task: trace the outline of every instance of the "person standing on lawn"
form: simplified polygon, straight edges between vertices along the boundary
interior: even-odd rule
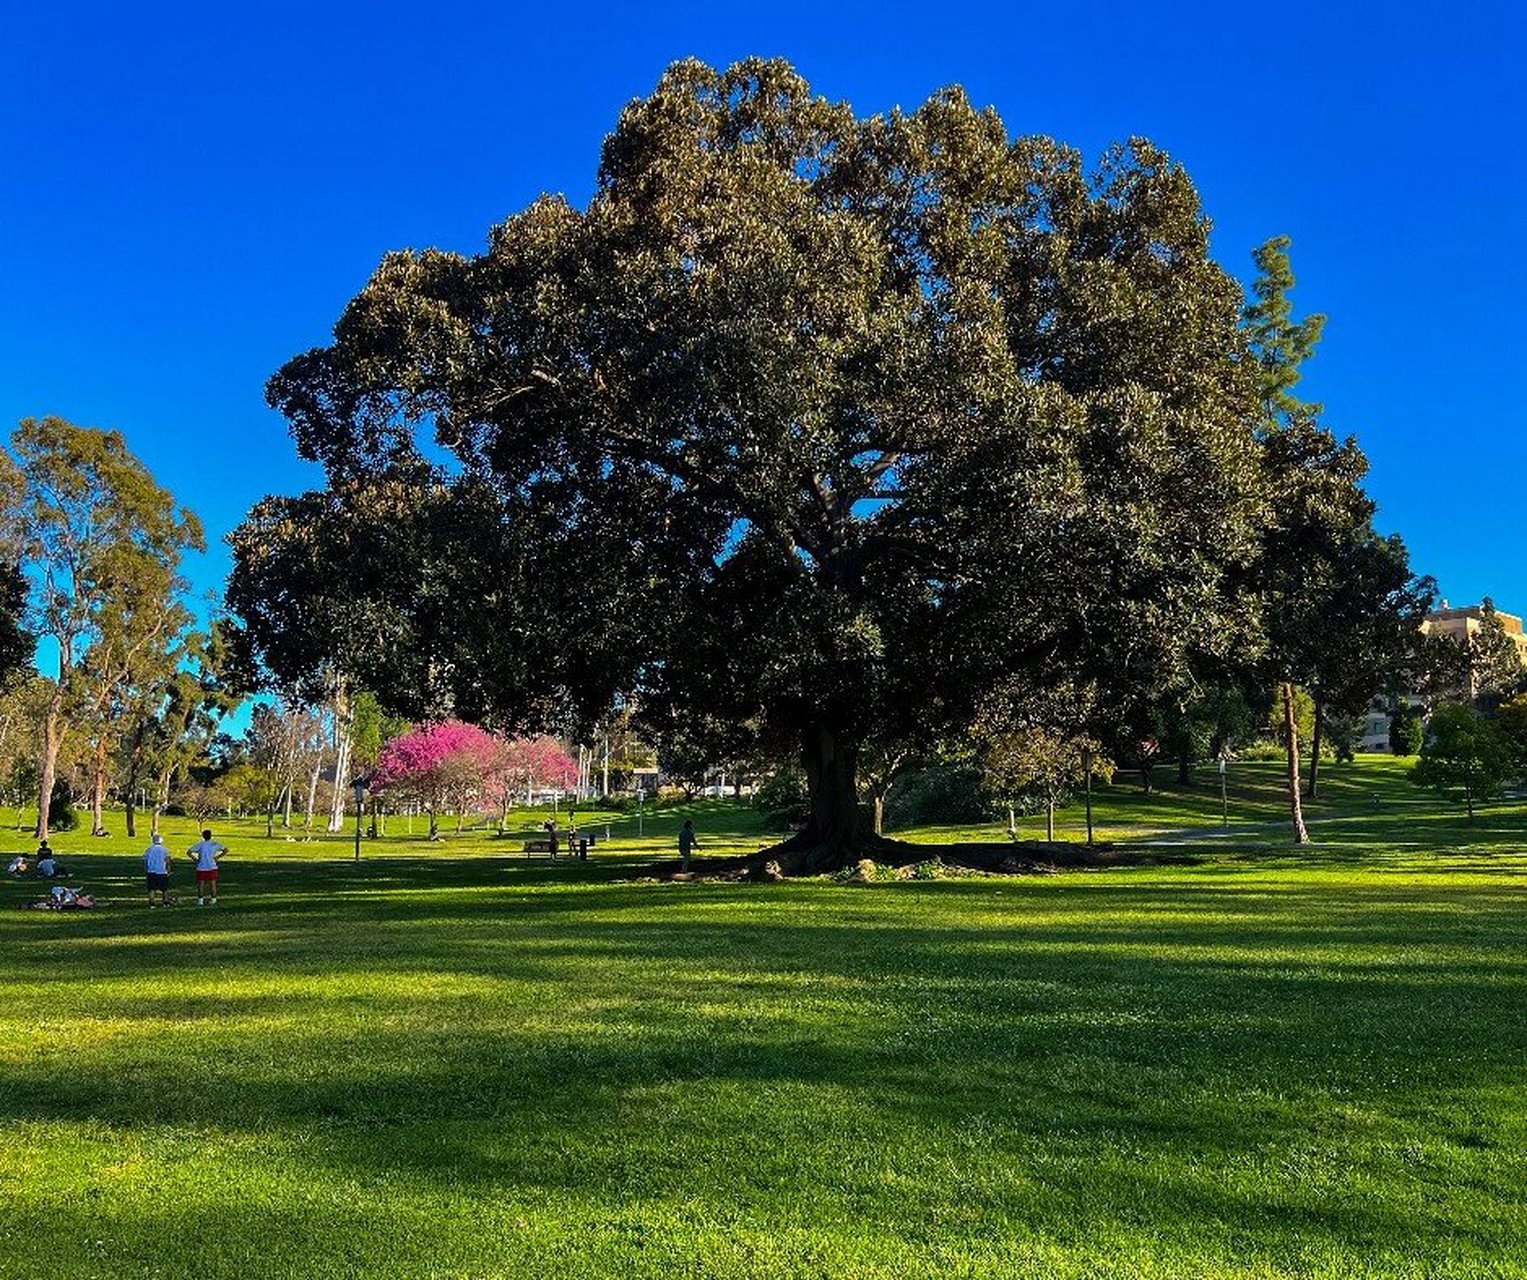
[[[196,861],[197,897],[198,906],[205,905],[208,897],[212,906],[217,906],[219,864],[217,860],[227,852],[226,847],[212,839],[211,829],[203,829],[202,839],[189,850],[189,856]]]
[[[156,831],[151,838],[151,844],[145,851],[143,856],[149,908],[168,904],[168,894],[170,863],[170,856],[160,834]],[[156,892],[159,896],[159,902],[155,901]]]
[[[681,868],[685,873],[689,870],[691,855],[695,845],[695,833],[692,820],[686,818],[678,834],[678,844],[681,857]]]

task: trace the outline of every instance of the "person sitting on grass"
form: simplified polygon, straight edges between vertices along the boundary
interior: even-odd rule
[[[170,857],[159,832],[153,832],[150,845],[143,854],[146,880],[148,904],[150,908],[161,905],[168,905],[168,894]],[[154,901],[157,892],[160,901]]]
[[[196,861],[197,905],[204,906],[210,898],[210,905],[216,907],[218,899],[218,886],[219,858],[227,853],[226,847],[214,840],[210,829],[204,829],[201,834],[203,838],[188,851],[188,855]]]
[[[52,878],[65,874],[65,869],[58,865],[54,854],[47,842],[43,841],[38,847],[36,867],[37,874],[45,878]]]
[[[7,874],[17,877],[24,877],[28,872],[30,867],[25,855],[21,854],[14,857],[7,866]]]

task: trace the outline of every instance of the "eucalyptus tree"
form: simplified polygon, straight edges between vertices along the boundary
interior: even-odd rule
[[[78,426],[54,416],[23,419],[11,437],[9,452],[0,454],[0,489],[7,501],[5,524],[15,532],[32,589],[32,615],[36,634],[51,639],[57,650],[57,675],[42,724],[37,835],[45,839],[66,709],[74,708],[85,689],[88,657],[112,626],[112,612],[150,581],[157,583],[176,568],[184,551],[203,549],[201,525],[192,512],[179,507],[128,448],[120,432]]]
[[[815,95],[784,62],[749,60],[722,72],[685,60],[619,116],[586,208],[546,196],[493,229],[485,253],[393,252],[342,314],[331,344],[289,360],[268,386],[303,456],[326,468],[326,491],[262,503],[237,535],[229,601],[259,659],[283,679],[308,678],[331,662],[404,712],[589,725],[620,695],[630,696],[653,737],[712,721],[750,728],[760,752],[798,751],[811,789],[811,820],[785,853],[791,866],[833,866],[877,841],[857,803],[859,752],[870,736],[959,731],[989,687],[1017,671],[1038,687],[1070,682],[1083,720],[1117,720],[1187,675],[1192,655],[1244,643],[1243,611],[1230,587],[1254,557],[1262,513],[1257,381],[1239,325],[1242,291],[1208,256],[1208,223],[1185,171],[1143,139],[1110,148],[1095,166],[1049,138],[1012,138],[997,115],[946,89],[912,112],[865,116]]]

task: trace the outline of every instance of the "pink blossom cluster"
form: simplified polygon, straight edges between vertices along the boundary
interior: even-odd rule
[[[577,780],[577,764],[552,737],[508,739],[458,720],[415,726],[385,743],[370,783],[374,791],[405,792],[427,798],[452,793],[487,791],[501,793],[545,787],[570,788]]]

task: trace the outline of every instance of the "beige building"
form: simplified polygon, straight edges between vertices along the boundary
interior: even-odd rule
[[[1447,636],[1462,645],[1478,632],[1483,625],[1484,611],[1483,604],[1452,608],[1444,600],[1441,607],[1426,615],[1421,625],[1422,633]],[[1390,716],[1388,699],[1380,694],[1371,701],[1362,735],[1357,750],[1385,752],[1389,749]],[[1497,610],[1495,615],[1505,633],[1513,641],[1523,665],[1527,668],[1527,637],[1522,618]],[[1420,697],[1411,696],[1408,700],[1411,706],[1419,711],[1422,705]]]
[[[1443,607],[1428,614],[1421,625],[1423,634],[1445,635],[1463,644],[1479,631],[1483,624],[1484,611],[1482,604],[1451,609],[1444,600]],[[1527,666],[1527,635],[1520,617],[1496,610],[1495,615],[1507,635],[1513,642],[1524,665]]]

